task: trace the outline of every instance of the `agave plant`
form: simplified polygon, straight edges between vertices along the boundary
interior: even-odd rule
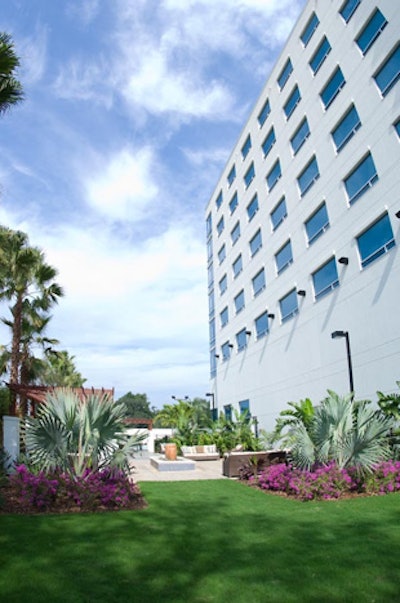
[[[45,471],[57,468],[77,477],[82,476],[86,469],[97,470],[109,466],[129,471],[129,459],[138,444],[144,439],[144,435],[128,436],[124,422],[126,410],[123,404],[117,404],[107,395],[93,393],[83,400],[72,389],[57,389],[47,395],[46,402],[40,406],[36,417],[27,418],[25,425],[26,447],[32,464]]]
[[[300,422],[292,428],[292,440],[291,457],[294,465],[300,468],[309,469],[316,464],[327,464],[333,460],[340,469],[347,467],[354,467],[361,471],[371,471],[378,462],[387,458],[390,454],[390,449],[388,435],[393,423],[393,419],[374,409],[368,401],[353,402],[352,396],[340,397],[335,392],[328,390],[329,395],[315,410],[315,415],[311,424],[307,427]]]

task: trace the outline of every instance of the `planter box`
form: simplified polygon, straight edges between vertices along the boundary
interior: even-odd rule
[[[234,452],[226,453],[223,460],[223,475],[229,477],[238,477],[240,468],[249,463],[250,459],[255,457],[263,459],[265,466],[273,464],[282,463],[286,462],[286,450],[274,450],[272,451],[262,451],[256,452],[252,451],[240,452]]]

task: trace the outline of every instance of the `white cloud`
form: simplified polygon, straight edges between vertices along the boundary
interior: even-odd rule
[[[88,201],[94,209],[109,218],[117,220],[137,221],[143,218],[149,205],[159,192],[153,177],[155,162],[155,157],[153,152],[148,146],[136,152],[132,152],[128,147],[115,154],[110,158],[93,174],[86,177],[85,185]]]
[[[85,24],[90,23],[97,15],[99,11],[99,0],[78,0],[74,2],[70,0],[66,8],[67,13],[73,17],[78,19]]]
[[[48,35],[47,28],[38,24],[34,29],[34,33],[29,37],[24,37],[18,45],[18,52],[21,62],[21,80],[25,87],[35,84],[42,79],[45,69],[47,61],[47,39]]]
[[[104,83],[105,77],[109,69],[109,64],[97,58],[91,62],[84,58],[79,58],[75,57],[61,67],[52,87],[55,94],[60,98],[72,100],[73,99],[85,101],[91,101],[109,108],[111,107],[113,98],[112,88]]]

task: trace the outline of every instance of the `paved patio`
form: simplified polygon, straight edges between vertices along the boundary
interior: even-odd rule
[[[137,482],[146,481],[181,481],[200,480],[223,479],[228,479],[222,473],[222,459],[216,460],[196,461],[194,470],[180,471],[160,471],[151,465],[149,456],[143,454],[142,456],[138,455],[133,458],[132,463],[134,467],[132,474],[133,479]]]

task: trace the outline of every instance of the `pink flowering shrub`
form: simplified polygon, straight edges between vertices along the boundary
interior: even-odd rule
[[[29,471],[25,465],[21,465],[16,468],[16,472],[10,476],[7,491],[12,499],[12,509],[8,503],[7,510],[12,511],[32,512],[43,511],[82,511],[113,510],[142,507],[143,501],[138,485],[129,480],[123,471],[107,469],[96,471],[86,470],[82,476],[78,477],[57,471],[47,473],[41,472],[34,474]]]
[[[297,469],[289,465],[283,464],[272,465],[263,470],[259,475],[257,480],[251,480],[253,484],[264,490],[280,492],[304,501],[316,499],[336,499],[351,493],[382,494],[400,491],[400,461],[388,461],[379,463],[371,474],[362,475],[354,469],[339,469],[335,463],[331,463],[325,466],[321,466],[311,471]]]

